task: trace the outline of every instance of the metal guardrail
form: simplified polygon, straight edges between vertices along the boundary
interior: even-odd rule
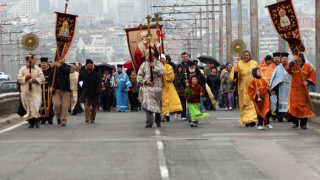
[[[318,116],[320,116],[320,93],[316,93],[310,92],[309,95],[310,93],[310,97],[312,101],[314,106],[315,112],[317,115]]]
[[[19,92],[15,92],[13,93],[6,93],[0,94],[0,116],[2,116],[12,114],[17,112],[19,106],[19,102],[20,96]]]

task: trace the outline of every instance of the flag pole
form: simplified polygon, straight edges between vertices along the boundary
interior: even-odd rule
[[[54,66],[54,70],[53,75],[52,84],[50,89],[50,93],[49,100],[48,109],[46,115],[46,117],[49,117],[50,113],[51,106],[53,95],[53,89],[51,92],[51,88],[53,88],[55,84],[56,74],[57,68],[58,67]],[[65,9],[64,13],[66,14],[67,13],[68,3],[69,0],[66,0]],[[59,62],[59,59],[58,60]]]

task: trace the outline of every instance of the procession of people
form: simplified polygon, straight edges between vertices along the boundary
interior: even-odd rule
[[[79,61],[69,64],[63,61],[55,62],[53,67],[49,67],[48,58],[42,56],[40,65],[36,65],[37,57],[33,55],[26,58],[26,65],[21,68],[18,76],[21,95],[21,103],[19,111],[30,124],[29,128],[40,128],[39,124],[53,124],[54,115],[59,126],[66,126],[68,119],[68,111],[72,116],[82,112],[84,106],[85,117],[84,122],[89,123],[95,123],[96,115],[100,108],[105,112],[115,111],[120,112],[145,110],[146,116],[146,128],[151,128],[155,120],[156,127],[161,127],[161,122],[170,121],[170,117],[177,119],[179,113],[182,121],[187,121],[191,127],[198,127],[201,119],[208,118],[209,114],[203,112],[211,110],[216,112],[218,101],[221,109],[229,112],[239,106],[240,116],[239,123],[247,127],[256,127],[261,130],[274,128],[270,125],[269,118],[282,122],[286,120],[293,123],[292,128],[300,127],[306,130],[308,118],[315,115],[309,107],[309,86],[315,84],[315,73],[312,67],[307,64],[303,54],[294,55],[292,62],[287,52],[276,52],[262,59],[260,66],[257,61],[251,59],[251,53],[247,50],[242,53],[241,60],[233,65],[228,63],[224,66],[217,66],[212,62],[216,60],[206,61],[204,67],[189,59],[189,54],[185,52],[181,53],[181,64],[174,64],[169,55],[161,54],[157,59],[155,51],[151,48],[151,52],[147,50],[144,54],[141,65],[137,70],[132,67],[124,71],[122,64],[118,64],[116,68],[109,65],[96,65],[92,59],[87,59],[83,67]],[[25,111],[20,111],[22,106]]]

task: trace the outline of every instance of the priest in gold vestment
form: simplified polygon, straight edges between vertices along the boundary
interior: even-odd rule
[[[249,96],[247,92],[248,87],[250,82],[253,78],[252,73],[252,69],[258,67],[259,67],[258,63],[254,60],[251,59],[251,55],[249,51],[245,51],[242,56],[240,61],[232,68],[230,75],[230,77],[233,82],[237,82],[237,88],[239,101],[239,105],[241,118],[239,121],[242,125],[249,126],[255,126],[257,119],[257,117],[254,105]]]
[[[174,76],[174,71],[171,65],[167,64],[166,63],[166,58],[164,54],[162,54],[159,58],[161,62],[162,62],[164,66],[164,70],[165,74],[162,77],[162,113],[161,113],[164,118],[165,116],[168,122],[170,119],[169,113],[178,112],[182,111],[183,110],[180,99],[174,85],[173,86]]]

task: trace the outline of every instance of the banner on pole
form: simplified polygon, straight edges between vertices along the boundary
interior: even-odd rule
[[[291,0],[286,0],[267,6],[266,7],[268,8],[272,22],[277,32],[284,40],[288,42],[290,48],[293,54],[298,54],[299,52],[303,52],[305,51],[305,47],[301,39],[301,35],[300,33],[298,19],[296,15],[294,7]]]
[[[77,15],[74,15],[56,12],[57,16],[56,27],[56,36],[57,48],[55,57],[55,61],[59,61],[64,60],[70,48],[75,34],[76,26]]]
[[[129,29],[124,29],[126,33],[128,47],[133,66],[136,71],[138,71],[140,66],[145,59],[146,59],[145,54],[146,51],[148,51],[149,44],[147,35],[148,33],[148,28],[138,29],[140,28],[127,28]],[[162,31],[162,25],[160,25],[159,28],[154,27],[151,27],[151,32],[152,36],[151,41],[151,46],[154,50],[156,55],[160,52],[164,54],[164,51],[163,38],[158,36],[157,32],[160,28],[161,33]],[[160,46],[161,47],[157,46],[161,42]]]

